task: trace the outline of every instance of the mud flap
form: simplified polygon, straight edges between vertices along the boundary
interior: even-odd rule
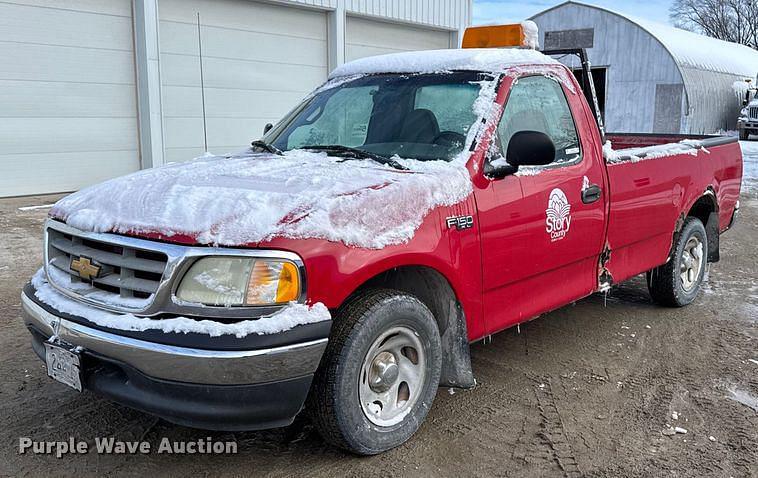
[[[445,352],[442,357],[442,367],[440,379],[440,387],[450,387],[466,389],[473,388],[476,384],[472,370],[465,315],[458,302],[453,299],[450,303],[450,309],[447,315],[448,323],[441,337],[442,348]]]

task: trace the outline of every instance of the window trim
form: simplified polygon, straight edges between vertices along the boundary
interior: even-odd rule
[[[574,166],[582,163],[584,156],[581,140],[574,113],[563,85],[559,79],[541,73],[533,72],[516,77],[510,85],[510,89],[503,105],[503,112],[495,132],[497,132],[505,116],[506,109],[511,98],[511,94],[518,81],[525,78],[538,77],[547,79],[556,83],[563,94],[564,99],[573,123],[577,138],[579,148],[579,152],[576,158],[570,161],[562,162],[558,163],[554,162],[546,165],[532,166],[524,166],[530,170],[549,170]],[[502,152],[504,158],[507,151],[507,145],[505,145],[506,151]],[[491,141],[490,147],[495,143]]]

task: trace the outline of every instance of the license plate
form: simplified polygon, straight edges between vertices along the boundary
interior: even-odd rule
[[[81,392],[82,390],[80,374],[80,359],[79,355],[64,348],[59,345],[45,342],[47,371],[50,377]]]

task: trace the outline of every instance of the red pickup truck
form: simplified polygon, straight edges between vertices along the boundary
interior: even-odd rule
[[[375,454],[399,445],[413,435],[429,411],[439,386],[471,388],[475,385],[468,344],[646,272],[651,297],[662,306],[690,305],[699,291],[708,262],[719,261],[719,236],[731,226],[738,208],[742,165],[737,139],[721,137],[684,138],[640,135],[608,135],[617,150],[603,144],[603,131],[572,72],[545,54],[521,49],[466,49],[444,51],[403,53],[355,61],[337,69],[331,78],[244,152],[146,170],[79,191],[56,204],[45,226],[45,264],[22,292],[23,314],[35,349],[53,378],[180,424],[209,429],[236,430],[286,426],[305,408],[327,442],[360,454]]]

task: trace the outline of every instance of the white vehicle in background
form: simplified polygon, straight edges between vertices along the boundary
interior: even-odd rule
[[[736,82],[733,87],[736,95],[741,99],[742,108],[737,123],[737,128],[739,132],[739,136],[740,140],[748,140],[751,134],[758,134],[758,99],[755,98],[756,88],[750,79]]]

